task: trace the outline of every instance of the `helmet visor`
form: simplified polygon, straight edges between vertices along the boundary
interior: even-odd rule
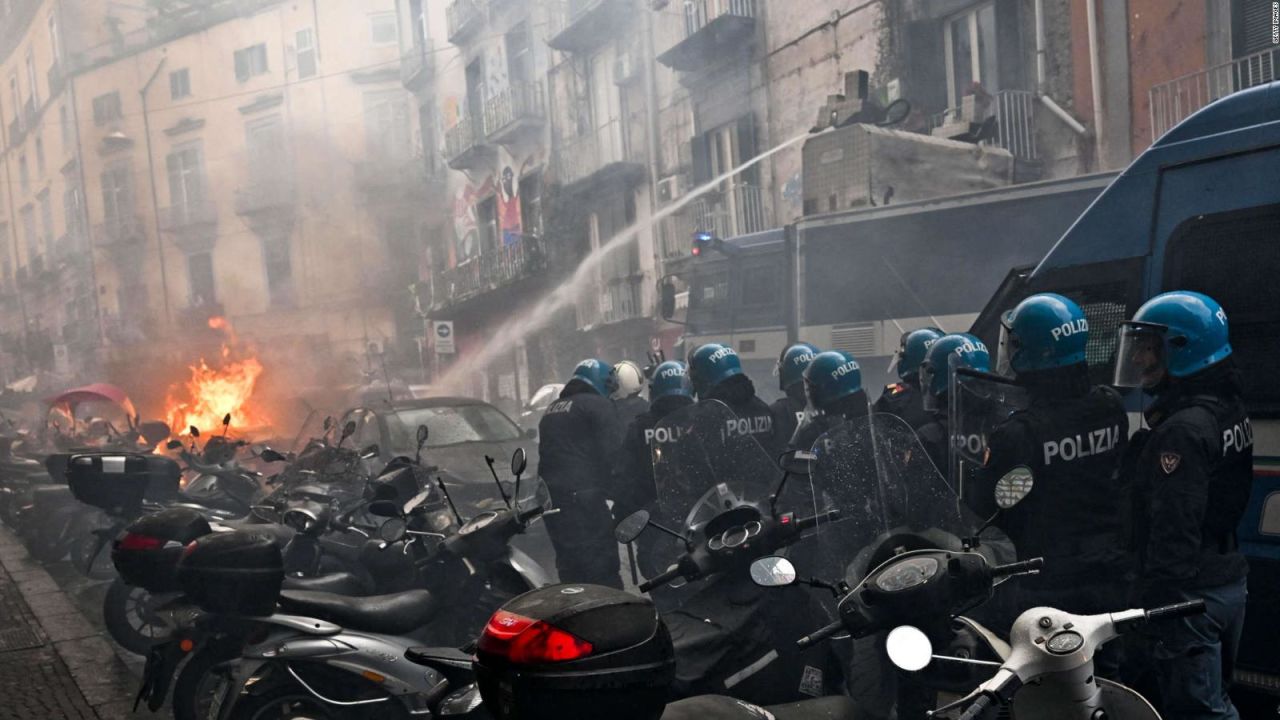
[[[924,409],[931,412],[937,412],[940,408],[939,398],[932,393],[931,389],[936,372],[931,363],[927,361],[919,365],[919,386],[922,396]]]
[[[1011,378],[1015,375],[1012,365],[1012,355],[1017,349],[1018,338],[1012,331],[1010,327],[1011,310],[1002,315],[1000,333],[998,344],[998,351],[996,367],[996,374]]]
[[[1127,322],[1120,325],[1114,382],[1117,387],[1143,388],[1150,389],[1160,384],[1167,374],[1167,357],[1165,340],[1166,326],[1136,322]]]

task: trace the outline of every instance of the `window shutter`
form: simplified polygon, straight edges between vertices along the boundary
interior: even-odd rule
[[[737,131],[738,157],[735,162],[740,163],[755,157],[758,152],[754,114],[748,113],[737,120]],[[740,176],[742,183],[755,186],[759,186],[759,165],[757,164],[743,171]]]
[[[239,50],[234,52],[235,73],[237,80],[243,82],[249,79],[250,73],[248,57],[248,53],[244,50]]]
[[[937,21],[919,21],[907,24],[907,41],[908,75],[904,83],[906,96],[914,107],[925,113],[939,112],[946,109],[947,97],[946,62],[941,23]]]
[[[699,186],[712,179],[711,172],[709,138],[707,134],[695,135],[690,141],[691,145],[693,166],[694,185]]]

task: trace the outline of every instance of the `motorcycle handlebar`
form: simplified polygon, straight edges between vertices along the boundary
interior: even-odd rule
[[[677,566],[671,568],[657,576],[642,583],[638,588],[640,592],[646,593],[658,586],[664,585],[681,576],[680,568]]]
[[[979,696],[974,700],[960,717],[960,720],[980,720],[994,704],[993,698],[988,695],[984,694]]]
[[[826,512],[798,520],[795,525],[797,531],[804,531],[815,527],[818,523],[823,521],[830,522],[839,519],[841,513],[839,509],[833,509]]]
[[[1146,611],[1146,620],[1154,620],[1169,619],[1190,616],[1204,613],[1206,609],[1204,600],[1196,600],[1178,603],[1159,607]]]
[[[1038,573],[1044,566],[1044,557],[1037,557],[1025,561],[1021,561],[1002,565],[998,565],[991,568],[991,574],[993,578],[1025,574]]]
[[[843,627],[842,621],[836,621],[828,625],[803,637],[796,642],[797,647],[802,649],[807,648],[838,633]]]

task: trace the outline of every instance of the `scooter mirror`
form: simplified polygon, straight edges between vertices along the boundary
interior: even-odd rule
[[[387,518],[399,518],[401,515],[401,504],[390,500],[379,500],[370,503],[367,507],[367,512],[371,515]]]
[[[779,467],[786,472],[795,475],[808,475],[810,471],[810,462],[817,457],[811,452],[800,450],[783,453],[779,458]]]
[[[332,416],[326,416],[323,422],[323,427],[324,431],[328,431],[332,428],[334,421]]]
[[[1034,487],[1034,477],[1030,468],[1026,466],[1017,466],[1009,471],[997,481],[995,488],[995,500],[998,507],[1003,510],[1012,508],[1028,496]]]
[[[636,539],[649,523],[650,515],[648,511],[641,509],[627,516],[620,521],[615,528],[615,540],[622,544],[628,544]]]
[[[886,651],[892,663],[901,670],[912,672],[921,670],[928,666],[932,660],[933,648],[930,640],[922,631],[915,627],[904,625],[891,630],[886,639]]]
[[[171,440],[166,444],[166,448],[170,450],[174,450],[183,448],[183,444],[180,440]]]
[[[511,472],[513,476],[518,476],[522,475],[527,467],[527,454],[523,447],[516,449],[513,453],[511,461]]]
[[[266,446],[261,452],[259,456],[265,462],[278,462],[287,461],[286,457],[277,451]]]
[[[200,432],[198,428],[193,425],[189,426],[189,435],[193,438],[200,438]]]
[[[359,454],[362,459],[369,459],[376,458],[380,453],[380,449],[379,445],[375,443],[376,444],[371,444],[362,449]]]
[[[795,567],[790,560],[779,556],[770,556],[756,559],[750,566],[750,575],[753,582],[761,587],[782,587],[791,585],[796,581],[797,575]]]
[[[357,426],[354,420],[346,422],[342,430],[341,439],[345,440],[355,434]]]
[[[407,529],[407,525],[404,519],[399,517],[394,517],[386,520],[379,528],[379,535],[380,539],[387,543],[392,543],[397,542],[405,537]]]
[[[429,434],[428,427],[424,424],[418,426],[416,438],[418,448],[420,449],[427,441]]]

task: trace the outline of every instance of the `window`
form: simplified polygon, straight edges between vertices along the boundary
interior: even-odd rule
[[[22,122],[21,105],[21,99],[18,76],[15,72],[10,75],[9,85],[10,89],[13,112],[13,121],[20,127],[25,127]]]
[[[394,12],[369,14],[371,43],[376,46],[397,44],[398,37],[396,17]]]
[[[479,235],[479,254],[489,254],[496,251],[498,244],[496,205],[496,196],[489,196],[476,205],[477,227]]]
[[[32,50],[29,48],[26,54],[25,63],[30,96],[28,100],[32,113],[40,104],[37,80],[36,69]]]
[[[391,160],[407,158],[411,153],[411,131],[407,98],[404,92],[397,90],[368,92],[363,95],[367,146],[368,153],[376,159]]]
[[[81,231],[82,209],[79,188],[72,186],[65,190],[63,196],[64,222],[67,235],[79,240],[83,235]]]
[[[509,82],[513,85],[519,83],[527,83],[533,81],[532,38],[528,22],[521,22],[512,29],[505,37],[507,56]]]
[[[26,156],[24,154],[19,156],[19,173],[21,190],[25,193],[30,191],[30,172]]]
[[[260,43],[234,52],[234,63],[236,79],[241,82],[245,82],[251,78],[267,73],[269,69],[265,43]]]
[[[95,97],[92,102],[95,126],[103,126],[122,118],[122,111],[121,98],[117,90]]]
[[[106,222],[109,226],[118,227],[133,215],[133,203],[131,173],[127,165],[116,165],[106,169],[101,176],[103,198],[104,216]]]
[[[269,236],[263,239],[263,253],[267,284],[272,305],[293,305],[294,299],[290,241],[288,235],[281,234]]]
[[[519,179],[519,195],[521,210],[522,230],[525,235],[542,236],[542,178],[541,174],[537,173]]]
[[[175,100],[191,96],[191,91],[189,71],[187,67],[170,73],[169,78],[170,83],[171,99]]]
[[[40,255],[39,240],[35,222],[35,210],[33,205],[27,204],[20,210],[20,214],[27,255],[28,265],[32,262],[35,257]]]
[[[246,129],[249,164],[250,184],[256,186],[279,184],[286,168],[285,137],[280,116],[272,116],[250,123]]]
[[[971,93],[974,84],[981,84],[986,91],[992,93],[998,90],[998,79],[996,59],[996,37],[995,4],[988,2],[974,7],[943,22],[944,35],[943,39],[947,66],[948,102],[950,107],[957,107],[963,98]]]
[[[37,137],[35,142],[36,160],[36,165],[38,177],[44,177],[46,170],[46,161],[44,147],[42,137]]]
[[[72,128],[69,119],[67,106],[63,105],[59,107],[59,124],[63,154],[69,153],[72,146],[72,136],[71,138]]]
[[[61,52],[60,39],[56,15],[51,13],[48,18],[47,27],[48,25],[48,34],[51,51],[55,63],[61,63]]]
[[[213,266],[211,254],[206,252],[190,254],[187,258],[187,266],[189,285],[189,296],[188,300],[191,307],[199,307],[216,303]]]
[[[296,60],[298,77],[302,79],[314,76],[318,71],[317,52],[315,45],[314,32],[312,28],[306,28],[296,32],[295,37]]]
[[[50,192],[46,190],[39,195],[38,201],[40,206],[42,238],[42,247],[46,248],[52,248],[54,240],[54,231],[52,206]]]
[[[166,163],[170,193],[170,202],[173,207],[186,208],[188,212],[203,203],[205,196],[201,147],[197,144],[177,149],[166,157]]]

